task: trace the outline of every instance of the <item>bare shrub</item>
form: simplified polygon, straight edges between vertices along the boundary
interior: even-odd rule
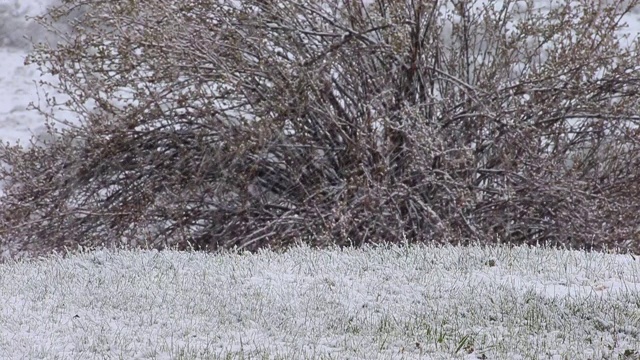
[[[533,1],[410,1],[258,0],[174,1],[68,0],[40,20],[46,27],[71,11],[82,10],[65,42],[53,48],[41,44],[29,59],[60,79],[54,86],[72,99],[61,106],[76,113],[80,125],[66,123],[57,140],[45,147],[3,147],[0,159],[8,165],[2,174],[5,194],[0,205],[2,243],[13,252],[42,253],[65,247],[111,245],[194,247],[198,249],[284,247],[299,240],[318,245],[412,241],[549,244],[596,249],[613,246],[637,252],[640,197],[638,171],[639,72],[637,40],[624,47],[616,33],[622,29],[621,16],[638,6],[638,1],[565,1],[550,9],[535,8]],[[58,120],[44,108],[39,109],[53,125]]]

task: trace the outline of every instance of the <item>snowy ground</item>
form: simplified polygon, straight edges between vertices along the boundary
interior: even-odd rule
[[[0,265],[0,358],[9,359],[441,359],[640,359],[640,261],[626,256],[524,248],[411,248],[319,251],[301,247],[282,254],[228,254],[213,256],[200,253],[158,252],[93,252],[65,259],[55,258],[39,262]]]
[[[264,253],[257,255],[212,255],[170,252],[96,252],[68,258],[0,265],[0,359],[219,359],[235,358],[324,359],[640,359],[640,261],[631,257],[526,248],[418,248],[316,251],[300,247],[284,254]],[[37,36],[32,27],[17,20],[10,23],[0,18],[0,81],[0,141],[27,142],[32,132],[42,132],[42,118],[25,110],[30,101],[37,101],[36,70],[22,66],[26,52],[20,38],[25,34]],[[32,15],[42,9],[45,0],[21,1]],[[0,0],[0,16],[12,9],[13,0]],[[629,20],[631,33],[638,33],[640,21],[636,13]]]

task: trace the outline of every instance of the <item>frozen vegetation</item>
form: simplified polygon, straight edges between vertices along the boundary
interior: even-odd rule
[[[0,358],[8,359],[392,359],[637,359],[640,354],[640,261],[628,256],[532,248],[395,247],[354,250],[315,250],[303,247],[280,254],[265,252],[256,255],[228,253],[214,256],[200,253],[105,251],[0,266]]]

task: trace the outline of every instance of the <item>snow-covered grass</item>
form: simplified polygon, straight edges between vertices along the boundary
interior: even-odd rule
[[[640,261],[629,256],[521,247],[414,247],[314,250],[302,246],[281,254],[266,251],[259,254],[160,252],[100,251],[68,257],[0,265],[0,359],[407,359],[639,359],[640,353]]]

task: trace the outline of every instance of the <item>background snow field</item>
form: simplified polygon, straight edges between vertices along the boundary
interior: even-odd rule
[[[0,141],[14,143],[19,140],[22,144],[28,144],[31,135],[45,133],[44,118],[33,111],[26,111],[30,103],[44,102],[44,89],[38,86],[37,81],[42,78],[36,66],[24,66],[24,61],[29,49],[30,40],[41,41],[48,41],[47,36],[41,33],[39,26],[32,22],[26,21],[25,16],[34,16],[44,12],[50,0],[26,0],[21,1],[9,0],[0,0]],[[54,77],[46,76],[45,80],[52,81]]]
[[[0,358],[5,359],[426,359],[637,359],[640,354],[640,261],[628,256],[528,248],[476,248],[415,246],[348,250],[313,250],[302,246],[280,255],[275,253],[207,255],[203,253],[100,251],[70,257],[0,265]]]

